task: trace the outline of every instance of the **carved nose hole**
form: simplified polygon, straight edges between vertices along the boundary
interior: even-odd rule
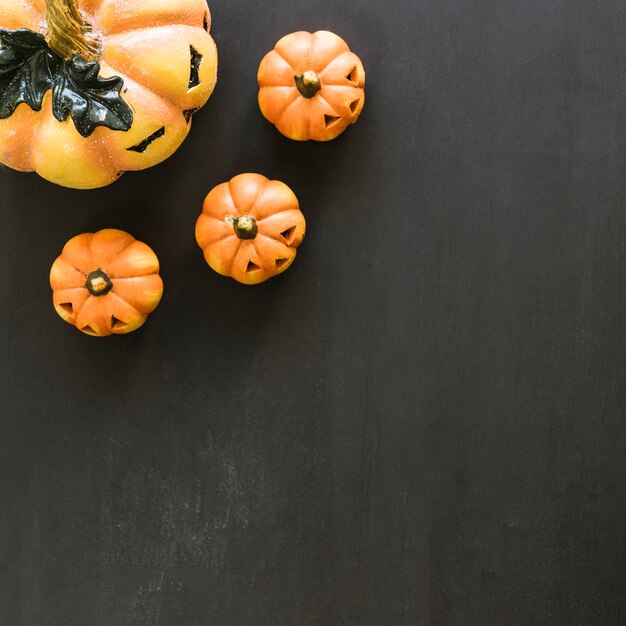
[[[200,84],[199,70],[203,57],[193,46],[190,46],[190,75],[188,87],[188,91],[192,89]]]
[[[292,244],[295,237],[295,235],[296,227],[294,226],[280,233],[281,237],[286,241],[288,245]]]
[[[290,259],[283,258],[279,258],[275,261],[277,271],[278,270],[279,270],[284,267],[284,266],[289,260]]]
[[[325,121],[325,127],[328,128],[338,122],[342,118],[339,116],[324,115]]]
[[[251,273],[256,271],[262,269],[262,268],[253,262],[254,261],[249,260],[245,272],[247,273]]]
[[[120,330],[127,327],[129,325],[128,324],[119,319],[114,316],[112,316],[111,327],[112,330]]]
[[[98,332],[93,328],[92,328],[89,324],[81,329],[81,331],[94,336],[98,336]]]
[[[358,99],[354,101],[349,105],[350,110],[353,115],[356,114],[360,103],[360,99]]]
[[[68,315],[73,316],[74,314],[73,307],[72,303],[61,303],[63,304],[58,304],[59,308],[63,309]]]
[[[358,85],[359,79],[358,69],[355,65],[346,76],[347,80],[350,81],[354,86]]]

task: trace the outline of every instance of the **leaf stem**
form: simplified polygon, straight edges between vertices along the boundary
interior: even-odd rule
[[[98,56],[98,44],[91,35],[91,27],[84,19],[78,8],[78,0],[45,0],[48,29],[46,35],[46,39],[51,49],[63,59],[70,60],[79,54],[88,60],[95,60]]]

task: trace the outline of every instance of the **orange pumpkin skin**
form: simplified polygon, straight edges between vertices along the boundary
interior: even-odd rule
[[[264,116],[286,137],[300,141],[312,140],[327,141],[334,139],[357,121],[365,102],[365,72],[359,56],[351,52],[344,39],[328,31],[319,31],[313,34],[306,32],[293,33],[281,39],[261,63],[258,74],[259,88],[259,105]],[[307,86],[300,83],[302,77],[312,79],[307,93]]]
[[[99,337],[132,332],[144,324],[148,316],[159,304],[163,291],[163,284],[159,274],[159,262],[154,252],[145,244],[138,241],[126,232],[114,229],[106,229],[98,232],[78,235],[69,241],[51,268],[50,281],[53,292],[53,304],[58,314],[66,321],[88,335]]]
[[[10,117],[0,120],[0,163],[20,171],[33,172],[58,185],[79,189],[99,188],[114,182],[126,171],[146,169],[167,159],[178,149],[190,131],[192,113],[203,106],[211,95],[217,80],[217,49],[209,32],[210,14],[205,0],[78,0],[79,9],[100,43],[100,76],[106,78],[117,76],[123,79],[122,98],[133,110],[133,123],[129,131],[115,131],[100,125],[87,139],[80,135],[70,117],[62,123],[53,117],[50,90],[45,96],[42,109],[38,113],[22,102]],[[8,29],[26,28],[45,35],[47,26],[44,0],[0,0],[0,27]],[[198,70],[197,85],[191,87],[190,66],[192,47],[202,58]],[[143,151],[142,143],[157,135]]]
[[[261,283],[287,270],[295,259],[298,247],[302,242],[305,235],[306,225],[304,217],[299,208],[298,199],[290,188],[280,181],[270,180],[260,174],[242,174],[214,188],[205,199],[202,212],[196,224],[196,238],[210,267],[222,275],[231,277],[241,283],[249,285]]]

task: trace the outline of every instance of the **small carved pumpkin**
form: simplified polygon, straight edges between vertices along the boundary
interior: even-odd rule
[[[273,50],[262,61],[258,72],[259,92],[259,103],[262,113],[284,135],[291,139],[302,141],[310,140],[323,141],[332,140],[345,131],[348,126],[356,122],[364,106],[365,71],[359,57],[351,52],[345,41],[329,31],[319,31],[313,34],[306,32],[299,32],[288,35],[279,41]]]
[[[87,233],[76,236],[67,243],[51,268],[50,281],[53,292],[53,304],[58,314],[66,321],[75,326],[84,333],[98,337],[131,332],[142,326],[148,316],[159,304],[163,291],[163,284],[159,274],[159,262],[154,252],[145,244],[136,240],[128,233],[114,229],[106,229],[94,234]]]
[[[217,57],[215,44],[209,33],[210,15],[205,0],[0,0],[0,162],[19,171],[35,171],[48,180],[63,186],[86,189],[104,186],[116,180],[124,171],[145,169],[163,161],[176,151],[189,132],[193,113],[206,103],[216,83]]]
[[[242,174],[214,188],[205,199],[202,213],[196,224],[196,238],[208,264],[217,272],[245,284],[258,284],[285,271],[294,261],[298,247],[304,238],[306,226],[304,217],[300,211],[297,197],[289,187],[280,181],[272,181],[259,174]]]

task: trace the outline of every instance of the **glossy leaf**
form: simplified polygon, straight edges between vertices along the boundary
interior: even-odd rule
[[[55,118],[60,121],[64,121],[71,115],[77,130],[84,137],[90,136],[97,126],[105,126],[113,130],[126,131],[130,129],[133,119],[132,110],[121,97],[120,92],[123,86],[123,80],[119,77],[103,78],[99,76],[100,66],[97,61],[87,61],[81,56],[77,56],[63,64],[53,82],[53,100],[52,107]]]
[[[50,50],[43,36],[27,29],[23,29],[12,31],[0,27],[0,40],[2,44],[0,51],[0,120],[11,116],[19,104],[25,103],[33,110],[40,111],[45,93],[51,88],[54,76],[62,62],[60,58]]]
[[[40,34],[27,29],[12,30],[0,29],[0,120],[11,116],[19,104],[25,103],[33,110],[40,111],[47,91],[52,89],[52,111],[57,120],[64,121],[71,116],[77,130],[83,137],[89,137],[98,126],[105,126],[113,130],[128,131],[133,123],[133,112],[121,96],[123,81],[120,77],[103,78],[99,76],[100,66],[97,61],[88,61],[79,55],[66,62],[50,49],[44,37]]]

